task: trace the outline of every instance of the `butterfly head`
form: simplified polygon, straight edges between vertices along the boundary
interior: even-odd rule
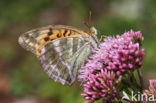
[[[97,29],[93,26],[91,26],[90,29],[90,33],[96,35],[97,35]]]
[[[88,20],[84,20],[83,23],[85,25],[89,28],[89,34],[97,36],[97,30],[93,25],[92,27],[91,18],[92,13],[93,12],[89,11],[89,15]]]

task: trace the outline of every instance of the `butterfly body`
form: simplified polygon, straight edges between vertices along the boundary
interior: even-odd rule
[[[64,84],[70,85],[74,82],[77,75],[77,72],[80,67],[84,62],[90,53],[91,54],[93,48],[97,48],[98,44],[98,42],[96,36],[93,36],[79,29],[73,27],[60,25],[54,26],[49,26],[45,27],[29,31],[30,32],[25,33],[19,37],[19,43],[22,47],[36,55],[40,60],[45,72],[47,73],[49,77],[55,79],[53,80],[61,82],[64,86]]]

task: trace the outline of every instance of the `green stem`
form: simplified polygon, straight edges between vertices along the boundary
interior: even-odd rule
[[[138,67],[137,71],[139,78],[141,87],[142,93],[143,94],[145,92],[144,87],[144,83],[142,74],[139,68]],[[145,101],[142,103],[147,103]]]

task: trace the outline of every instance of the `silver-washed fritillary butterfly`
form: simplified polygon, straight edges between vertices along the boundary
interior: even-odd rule
[[[56,81],[61,82],[64,86],[64,84],[71,85],[75,81],[77,74],[77,72],[80,67],[91,52],[93,48],[97,48],[98,44],[98,41],[96,35],[97,33],[95,28],[93,27],[90,28],[90,33],[87,33],[79,29],[72,27],[68,26],[58,25],[54,26],[50,25],[49,26],[32,30],[25,33],[20,36],[18,41],[21,46],[25,49],[31,52],[37,56],[40,59],[42,67],[43,67],[45,72],[47,73],[49,77],[54,79]]]

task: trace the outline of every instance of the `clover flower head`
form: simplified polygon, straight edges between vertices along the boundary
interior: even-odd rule
[[[85,93],[81,94],[86,100],[86,102],[84,103],[90,103],[101,98],[106,98],[106,100],[111,99],[112,101],[116,99],[115,98],[117,95],[116,85],[119,83],[122,77],[118,78],[118,80],[116,80],[115,75],[113,71],[111,72],[112,71],[107,71],[107,69],[103,70],[102,68],[99,72],[98,70],[98,73],[94,74],[89,74],[89,78],[88,78],[89,80],[83,85],[84,87],[84,92]]]
[[[92,72],[93,73],[97,71],[95,70],[100,70],[104,68],[108,70],[112,70],[118,74],[116,75],[120,75],[127,72],[127,71],[132,70],[132,71],[142,66],[142,60],[145,54],[145,50],[143,49],[140,50],[140,43],[143,39],[142,35],[140,31],[136,32],[135,33],[132,29],[131,31],[127,32],[120,36],[120,35],[115,36],[117,37],[113,37],[109,36],[103,40],[105,41],[101,43],[99,48],[96,50],[94,50],[94,54],[90,56],[85,65],[79,70],[79,74],[78,78],[81,80],[86,81],[88,77],[88,73]]]

